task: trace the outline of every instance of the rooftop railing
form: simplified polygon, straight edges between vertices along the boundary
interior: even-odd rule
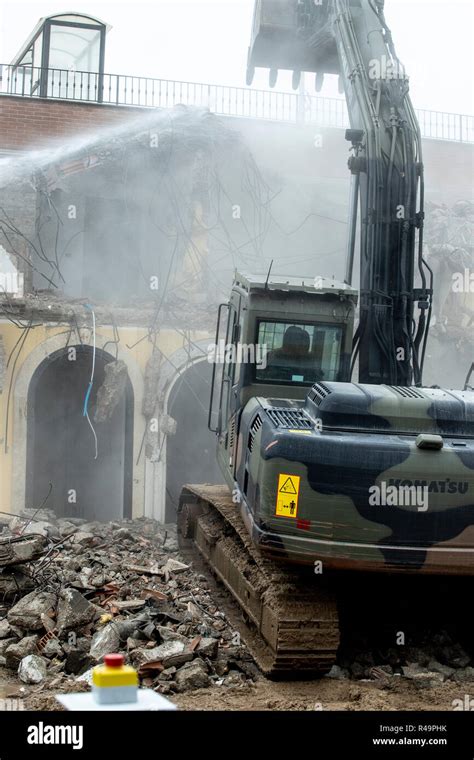
[[[48,69],[37,67],[2,65],[0,80],[0,94],[17,96],[59,99],[119,106],[128,106],[152,108],[168,108],[179,104],[205,107],[216,114],[235,117],[312,125],[319,127],[347,128],[349,123],[345,100],[341,98],[332,98],[249,88],[167,80],[133,76],[60,69]],[[426,138],[470,143],[474,142],[474,116],[426,110],[416,110],[422,136]]]

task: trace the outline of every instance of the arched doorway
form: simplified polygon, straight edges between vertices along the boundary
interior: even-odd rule
[[[39,506],[48,494],[50,482],[53,488],[45,505],[58,515],[106,521],[131,516],[132,511],[133,423],[133,392],[130,379],[126,379],[125,390],[109,417],[100,423],[94,421],[97,393],[105,378],[105,366],[114,359],[105,351],[96,348],[94,380],[88,403],[88,409],[97,437],[97,459],[95,455],[94,435],[82,411],[91,373],[93,349],[85,344],[57,350],[40,364],[33,375],[28,389],[27,410],[27,457],[26,504],[30,507]]]
[[[208,430],[207,424],[212,365],[204,359],[191,364],[178,378],[170,390],[167,409],[168,414],[175,419],[177,424],[176,433],[167,437],[166,470],[166,522],[176,522],[177,507],[182,486],[187,483],[223,483],[224,481],[216,460],[216,436]]]

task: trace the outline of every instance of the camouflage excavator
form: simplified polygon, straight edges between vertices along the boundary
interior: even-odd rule
[[[294,87],[301,71],[315,72],[318,87],[325,73],[339,74],[345,91],[351,124],[345,135],[351,144],[349,164],[352,180],[346,282],[315,278],[236,275],[228,303],[219,308],[216,343],[236,350],[226,351],[224,363],[214,363],[208,426],[217,433],[218,460],[228,486],[188,485],[182,492],[177,520],[182,544],[192,543],[238,602],[248,621],[250,646],[257,663],[267,675],[327,672],[335,660],[339,639],[337,603],[326,570],[474,575],[474,392],[422,387],[422,371],[432,306],[433,276],[423,257],[423,168],[420,132],[408,93],[407,79],[396,56],[381,0],[329,0],[321,4],[308,0],[262,0],[256,3],[248,66],[248,84],[256,66],[269,67],[271,83],[275,83],[277,67],[293,70]],[[351,286],[358,215],[360,220],[360,293]],[[352,335],[357,298],[361,299],[359,324]],[[359,383],[350,382],[358,361]]]

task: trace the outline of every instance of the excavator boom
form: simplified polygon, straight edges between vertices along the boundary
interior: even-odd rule
[[[310,0],[257,0],[248,60],[247,81],[251,81],[255,67],[269,67],[271,83],[275,82],[278,68],[294,69],[293,82],[298,83],[301,71],[316,72],[317,86],[326,73],[339,75],[345,93],[351,127],[345,134],[352,146],[349,168],[353,177],[350,228],[355,231],[357,213],[360,218],[360,322],[354,338],[353,365],[358,356],[360,383],[422,385],[422,370],[431,310],[432,277],[422,255],[423,237],[423,170],[420,131],[409,95],[408,79],[396,53],[380,0],[331,0],[322,4]],[[351,284],[355,237],[349,235],[346,281]],[[415,289],[415,272],[419,282]]]

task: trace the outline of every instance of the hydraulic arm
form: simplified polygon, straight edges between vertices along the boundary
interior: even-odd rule
[[[431,308],[432,275],[423,257],[423,170],[420,131],[409,95],[408,79],[394,49],[391,34],[384,17],[382,0],[334,0],[319,4],[313,1],[270,2],[256,3],[253,32],[249,55],[248,82],[256,66],[268,66],[275,82],[277,68],[292,68],[294,85],[298,83],[301,70],[316,72],[316,82],[319,87],[324,73],[338,73],[345,92],[351,127],[345,135],[352,145],[349,167],[353,177],[346,274],[346,281],[351,284],[354,255],[356,220],[360,217],[360,321],[354,337],[353,364],[359,359],[359,382],[400,385],[421,384],[423,362]],[[415,287],[415,272],[419,287]]]

